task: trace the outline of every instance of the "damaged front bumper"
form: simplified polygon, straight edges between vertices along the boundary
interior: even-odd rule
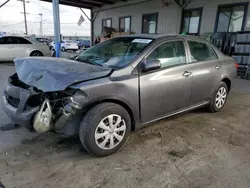
[[[9,116],[14,124],[16,124],[24,126],[31,127],[31,120],[34,114],[39,110],[39,106],[32,106],[28,104],[28,102],[31,98],[33,96],[38,94],[34,91],[35,90],[18,87],[17,87],[11,84],[11,78],[9,78],[4,90],[3,99],[3,109],[5,113]]]
[[[19,80],[17,76],[14,75],[9,78],[4,90],[3,98],[3,108],[4,112],[8,115],[14,124],[25,126],[28,128],[34,128],[37,132],[53,131],[62,134],[70,136],[77,134],[82,117],[81,114],[81,105],[74,100],[74,95],[77,99],[85,97],[77,92],[73,92],[66,96],[68,97],[62,99],[61,105],[58,108],[58,104],[52,102],[57,100],[49,100],[42,95],[46,94],[41,91],[27,85],[23,83]],[[50,109],[48,114],[43,104],[46,102]],[[53,93],[49,94],[53,96],[57,94]],[[61,93],[66,92],[62,91]],[[55,105],[57,108],[55,109]]]

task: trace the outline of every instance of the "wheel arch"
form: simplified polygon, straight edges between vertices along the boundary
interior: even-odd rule
[[[105,99],[103,99],[95,101],[94,101],[90,103],[85,107],[84,108],[86,111],[85,110],[86,114],[88,110],[93,107],[99,104],[107,102],[113,103],[117,104],[121,106],[129,113],[131,120],[131,130],[134,131],[135,129],[136,124],[135,121],[135,114],[132,109],[128,104],[123,101],[119,99],[109,98]]]
[[[231,84],[231,80],[228,78],[226,77],[221,80],[221,81],[225,83],[226,84],[228,88],[228,92],[230,92],[232,83]]]
[[[32,53],[37,52],[38,52],[42,54],[42,56],[44,56],[43,52],[40,50],[36,50],[38,49],[34,50],[31,50],[30,55],[29,55],[30,57]]]

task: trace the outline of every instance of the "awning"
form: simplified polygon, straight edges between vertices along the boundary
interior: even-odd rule
[[[99,8],[103,6],[104,5],[111,5],[118,1],[120,0],[118,0],[60,0],[59,4],[65,5],[77,7],[91,9],[95,8]],[[43,1],[48,2],[52,2],[52,0],[40,0]],[[127,1],[125,0],[121,0],[122,1]]]

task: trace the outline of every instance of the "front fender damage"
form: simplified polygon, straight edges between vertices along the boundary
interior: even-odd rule
[[[73,96],[69,97],[69,98],[66,104],[61,106],[57,114],[53,113],[53,110],[51,106],[51,102],[50,101],[46,99],[43,103],[41,109],[36,113],[33,126],[34,126],[34,129],[38,132],[45,132],[53,130],[57,132],[64,128],[70,121],[74,119],[74,118],[77,114],[77,112],[81,111],[82,107],[79,103],[77,103],[74,99],[75,96],[78,96],[78,94],[74,94]]]
[[[41,132],[53,131],[64,134],[70,136],[76,134],[82,118],[81,113],[84,102],[87,101],[87,95],[82,91],[76,88],[68,88],[62,91],[44,92],[36,88],[37,87],[30,86],[24,83],[18,78],[17,74],[15,74],[9,78],[8,83],[5,88],[3,97],[4,105],[4,110],[8,116],[12,119],[13,123],[23,125],[29,128],[34,128],[38,132],[43,133]]]

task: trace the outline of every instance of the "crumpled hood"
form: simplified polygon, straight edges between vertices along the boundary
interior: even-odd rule
[[[14,60],[17,75],[21,81],[28,85],[38,88],[44,92],[48,92],[64,90],[69,86],[75,83],[90,80],[99,78],[107,76],[111,73],[112,69],[97,66],[66,59],[61,58],[39,57],[30,57],[28,58],[19,58]]]

